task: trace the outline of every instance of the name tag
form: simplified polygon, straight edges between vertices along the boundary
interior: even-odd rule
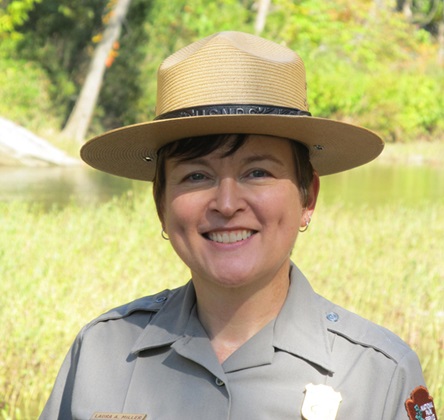
[[[142,414],[120,413],[98,412],[94,412],[90,420],[146,420],[147,418],[147,414]]]

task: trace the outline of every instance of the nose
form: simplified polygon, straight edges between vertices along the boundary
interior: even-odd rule
[[[214,197],[210,204],[210,209],[218,212],[225,217],[231,217],[239,211],[245,210],[246,203],[242,188],[235,179],[226,177],[220,180],[214,191]]]

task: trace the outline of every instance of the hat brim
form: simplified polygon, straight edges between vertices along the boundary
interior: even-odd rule
[[[384,143],[378,135],[371,131],[361,127],[338,121],[307,116],[269,115],[213,115],[161,120],[132,125],[113,130],[98,136],[85,143],[81,150],[81,158],[92,167],[111,174],[137,180],[152,181],[155,174],[157,150],[169,142],[184,138],[218,134],[259,134],[285,138],[305,144],[309,150],[311,163],[320,176],[345,171],[364,164],[376,158],[383,151]]]

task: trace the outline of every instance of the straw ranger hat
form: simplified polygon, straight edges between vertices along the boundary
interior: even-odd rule
[[[304,64],[298,55],[286,47],[253,35],[239,32],[221,32],[198,41],[178,51],[166,59],[159,68],[156,118],[152,121],[120,128],[95,137],[81,148],[81,158],[94,168],[116,175],[134,179],[152,181],[155,173],[156,155],[158,149],[169,142],[184,138],[214,134],[239,133],[268,135],[291,139],[305,144],[309,150],[311,163],[320,176],[347,170],[371,161],[381,153],[384,144],[380,137],[367,129],[337,121],[312,117],[308,110]]]

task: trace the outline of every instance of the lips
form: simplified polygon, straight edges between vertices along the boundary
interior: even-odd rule
[[[205,235],[209,240],[220,243],[234,243],[245,240],[251,236],[256,232],[249,230],[238,230],[236,231],[227,231],[211,232]]]

